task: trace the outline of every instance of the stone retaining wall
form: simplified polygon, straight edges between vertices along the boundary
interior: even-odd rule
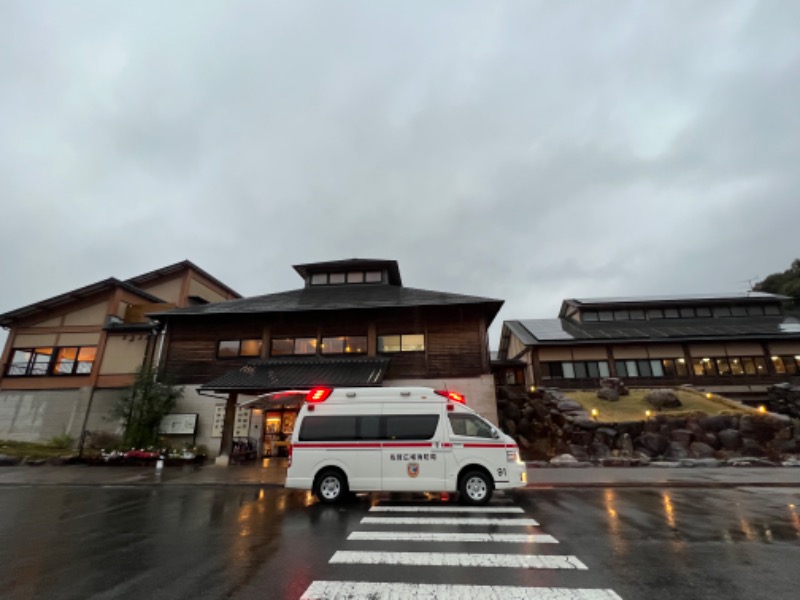
[[[681,416],[659,413],[645,421],[615,423],[594,421],[579,404],[557,389],[542,389],[530,394],[502,387],[498,391],[498,414],[500,427],[518,442],[524,460],[544,461],[567,454],[582,462],[593,462],[605,464],[628,464],[647,463],[653,460],[715,459],[720,461],[746,457],[760,457],[775,462],[789,459],[800,452],[800,422],[784,415],[768,414],[727,414],[708,416],[700,414]]]

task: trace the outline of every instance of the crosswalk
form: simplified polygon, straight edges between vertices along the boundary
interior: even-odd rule
[[[480,573],[509,572],[537,570],[568,573],[588,570],[587,565],[574,555],[531,552],[530,546],[517,554],[504,551],[511,544],[532,544],[534,548],[553,548],[559,541],[550,535],[529,531],[540,523],[525,515],[523,509],[512,504],[481,507],[465,507],[457,505],[396,505],[385,503],[370,507],[369,515],[361,519],[361,529],[350,533],[345,542],[357,546],[336,551],[328,562],[344,576],[342,580],[313,581],[299,600],[530,600],[623,600],[613,590],[581,587],[534,587],[519,585],[468,585],[463,582],[481,580]],[[492,552],[453,551],[453,544],[485,544]],[[389,579],[398,579],[398,573],[410,575],[407,582],[353,580],[352,575],[357,572],[356,579],[378,579],[387,573],[386,568],[391,568]],[[439,582],[451,578],[452,569],[465,569],[465,577],[451,583]],[[434,579],[434,583],[418,583],[420,571],[437,570],[436,575],[420,579]],[[402,543],[402,551],[393,550]],[[354,566],[364,567],[355,572]]]

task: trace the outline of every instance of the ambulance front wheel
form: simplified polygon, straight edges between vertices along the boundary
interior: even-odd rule
[[[488,475],[480,471],[471,471],[462,476],[459,488],[460,496],[463,502],[472,505],[486,505],[490,500],[492,495],[493,489],[492,483]]]
[[[314,488],[314,492],[317,498],[323,503],[334,503],[342,501],[348,494],[348,489],[347,480],[345,476],[341,471],[332,469],[323,472],[317,477]]]

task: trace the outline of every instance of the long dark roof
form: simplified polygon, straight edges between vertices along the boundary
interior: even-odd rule
[[[112,277],[29,305],[4,313],[0,315],[0,327],[11,327],[18,320],[31,317],[69,303],[87,298],[104,291],[119,287],[139,296],[152,303],[165,303],[162,299],[140,289],[129,283]]]
[[[245,391],[257,393],[289,389],[310,388],[317,386],[332,386],[349,387],[376,386],[381,385],[391,359],[387,357],[348,357],[342,358],[275,359],[264,361],[254,361],[239,369],[228,373],[201,386],[202,390],[208,391],[225,392]]]
[[[737,317],[716,318],[666,319],[650,321],[624,321],[589,323],[578,323],[568,319],[544,319],[507,321],[503,324],[525,345],[550,344],[567,344],[617,341],[634,342],[745,339],[800,339],[800,322],[797,318],[784,316]]]
[[[264,313],[313,311],[433,306],[484,305],[489,315],[489,323],[494,318],[503,304],[503,300],[388,285],[343,285],[313,287],[205,305],[187,307],[149,315],[155,317],[167,317],[191,315],[228,315]]]

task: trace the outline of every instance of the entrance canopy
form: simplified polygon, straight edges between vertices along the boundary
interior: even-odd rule
[[[261,394],[289,390],[307,390],[317,386],[340,387],[369,387],[380,386],[388,368],[390,360],[388,357],[350,357],[329,359],[316,357],[308,359],[278,359],[252,362],[239,369],[226,374],[201,386],[201,390],[206,391],[251,394]]]

